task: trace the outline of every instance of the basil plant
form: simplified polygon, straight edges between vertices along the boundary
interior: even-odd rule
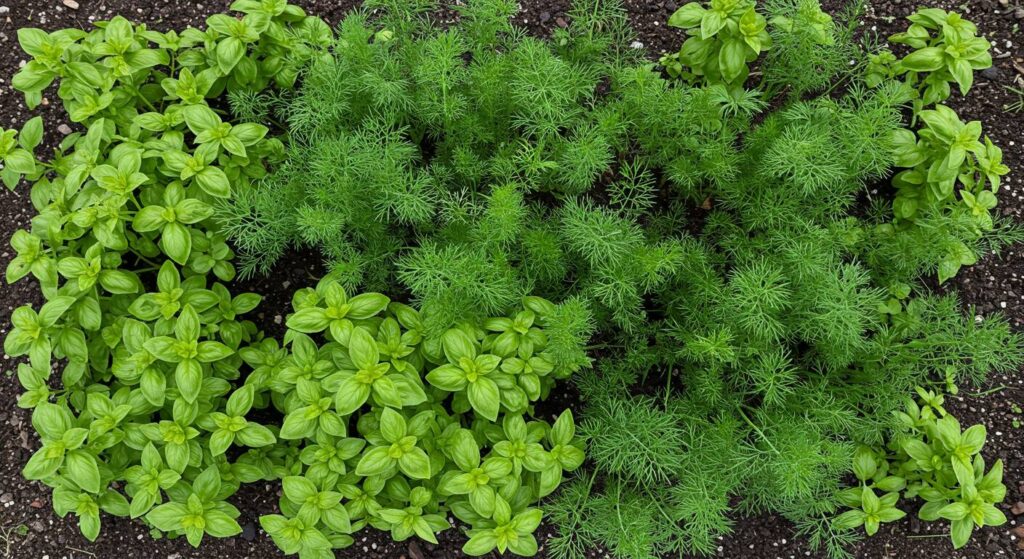
[[[314,288],[296,292],[283,348],[272,340],[243,350],[240,355],[254,369],[245,384],[253,388],[256,401],[275,408],[284,415],[279,438],[296,442],[297,454],[286,458],[281,514],[263,516],[260,523],[284,551],[306,557],[332,557],[332,550],[352,545],[351,534],[367,525],[390,533],[397,542],[413,537],[436,543],[436,534],[450,528],[449,514],[471,527],[464,552],[476,556],[497,549],[531,556],[538,548],[533,536],[542,512],[532,506],[558,486],[565,474],[578,468],[585,458],[570,411],[563,412],[553,424],[531,418],[534,403],[548,394],[556,382],[574,369],[547,351],[546,319],[557,306],[536,297],[527,297],[523,308],[511,316],[459,324],[436,339],[425,338],[423,325],[430,317],[375,292],[349,296],[338,282],[327,277]]]
[[[987,526],[998,526],[1006,523],[1005,514],[995,506],[1005,500],[1006,488],[1002,482],[1003,464],[999,459],[988,470],[981,454],[986,438],[984,425],[974,425],[963,431],[959,422],[944,409],[942,395],[917,387],[918,400],[908,398],[905,411],[897,414],[898,428],[884,448],[860,447],[854,455],[853,469],[862,486],[844,490],[839,494],[840,502],[853,509],[838,516],[833,523],[840,529],[850,529],[863,526],[869,536],[876,532],[880,523],[895,521],[906,514],[895,506],[900,498],[919,498],[925,502],[918,512],[918,518],[927,521],[949,520],[950,524],[950,538],[956,550],[966,545],[975,529]],[[875,495],[875,490],[885,493],[881,498]]]

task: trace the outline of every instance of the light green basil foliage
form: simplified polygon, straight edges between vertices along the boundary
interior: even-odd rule
[[[29,180],[37,180],[42,170],[36,163],[34,152],[42,140],[43,130],[42,117],[37,116],[25,123],[21,130],[6,130],[0,129],[0,170],[0,180],[12,191],[23,177]]]
[[[977,120],[964,124],[953,110],[943,105],[937,105],[934,109],[921,111],[918,115],[923,125],[917,133],[906,129],[898,130],[893,140],[897,156],[895,164],[905,170],[896,174],[892,182],[898,191],[893,206],[897,224],[913,224],[918,217],[936,210],[959,214],[964,217],[966,227],[963,233],[973,239],[981,237],[993,228],[993,219],[989,212],[996,207],[1001,177],[1010,171],[1002,162],[1002,152],[986,135],[981,142],[982,126]],[[962,265],[974,264],[978,257],[961,241],[953,244],[944,258],[939,262],[938,273],[940,283],[956,275]]]
[[[548,350],[548,318],[557,312],[555,304],[530,296],[517,314],[451,328],[438,340],[423,337],[425,318],[419,311],[372,292],[349,297],[337,281],[325,278],[316,288],[297,291],[292,302],[296,311],[287,318],[286,351],[270,340],[240,353],[255,372],[245,380],[262,401],[268,401],[284,415],[280,439],[300,441],[283,465],[284,491],[280,514],[261,517],[262,525],[284,551],[308,557],[329,557],[332,549],[352,544],[351,533],[367,525],[390,532],[397,542],[414,536],[436,543],[435,534],[450,527],[449,513],[472,527],[465,552],[479,556],[495,548],[532,556],[538,548],[532,533],[539,523],[540,511],[530,507],[557,487],[566,472],[580,467],[584,457],[570,411],[564,412],[553,425],[524,419],[536,401],[547,396],[557,379],[566,377],[578,367],[575,361],[564,362]],[[327,342],[319,345],[311,336],[322,336]]]
[[[902,70],[898,63],[898,59],[889,49],[882,49],[880,51],[868,54],[865,69],[865,84],[871,87],[875,87],[887,81],[895,80],[902,75]]]
[[[996,206],[1001,177],[1010,171],[1002,162],[1002,151],[986,136],[982,138],[982,125],[979,121],[963,122],[954,110],[941,103],[950,97],[950,82],[956,82],[965,96],[973,83],[973,71],[991,67],[988,41],[976,36],[977,26],[955,13],[931,8],[919,10],[909,17],[911,24],[908,30],[889,37],[891,42],[910,46],[914,50],[900,60],[886,48],[868,55],[864,82],[871,88],[897,79],[906,84],[912,96],[913,123],[918,129],[897,129],[892,138],[895,165],[903,170],[895,174],[892,182],[897,191],[893,204],[894,222],[880,227],[882,235],[897,229],[909,235],[928,239],[937,247],[927,264],[937,272],[940,284],[954,277],[962,267],[976,263],[979,242],[994,235],[994,219],[990,213]]]
[[[100,511],[119,516],[143,517],[161,531],[184,535],[196,546],[205,534],[221,538],[238,532],[238,511],[224,501],[243,483],[269,478],[250,454],[229,461],[226,450],[273,447],[275,432],[247,419],[254,395],[250,388],[233,389],[243,366],[237,349],[260,338],[255,325],[241,317],[259,304],[259,295],[231,295],[228,288],[207,278],[208,271],[227,281],[234,276],[230,252],[210,219],[213,205],[238,187],[261,177],[283,149],[262,124],[236,122],[206,105],[227,90],[291,85],[297,70],[332,35],[323,22],[281,2],[239,2],[234,7],[247,12],[242,20],[211,18],[209,31],[155,33],[119,17],[91,31],[20,29],[20,45],[33,58],[13,80],[32,107],[39,102],[42,90],[59,79],[59,95],[72,120],[84,129],[67,136],[47,163],[32,156],[42,136],[41,118],[30,120],[17,136],[11,130],[0,135],[5,167],[1,178],[12,187],[22,175],[32,181],[31,200],[37,212],[28,231],[17,231],[11,241],[17,253],[5,272],[9,283],[34,275],[47,302],[37,309],[27,306],[16,309],[3,347],[8,355],[29,357],[17,370],[25,391],[18,404],[29,409],[43,445],[25,465],[24,475],[53,487],[56,513],[77,515],[82,532],[90,541],[99,535]],[[58,382],[51,381],[53,361],[63,361]]]
[[[677,10],[668,20],[668,25],[687,30],[691,36],[683,44],[680,52],[664,57],[661,62],[671,77],[686,77],[692,81],[700,77],[709,84],[721,83],[741,88],[749,74],[748,64],[771,47],[771,38],[766,29],[767,24],[765,18],[757,12],[754,0],[712,0],[707,8],[696,2],[688,3]]]
[[[867,81],[870,86],[876,85],[885,79],[901,76],[918,91],[919,96],[914,102],[915,113],[921,111],[924,107],[941,103],[951,96],[951,83],[956,83],[962,96],[966,95],[972,87],[974,80],[973,72],[991,67],[992,59],[989,51],[991,46],[985,38],[976,36],[978,27],[957,13],[935,8],[922,8],[906,18],[912,23],[907,30],[893,35],[888,39],[892,43],[909,46],[913,50],[901,59],[896,59],[888,49],[884,49],[872,57]]]
[[[262,447],[275,443],[274,433],[245,419],[252,399],[251,390],[233,391],[231,382],[239,377],[241,360],[236,353],[240,345],[252,339],[257,330],[252,323],[235,319],[256,306],[260,297],[249,294],[232,298],[220,283],[209,288],[203,275],[182,279],[172,262],[165,262],[157,275],[157,291],[145,294],[135,273],[102,269],[99,282],[81,283],[87,274],[68,282],[37,312],[26,306],[15,310],[14,329],[5,341],[5,351],[14,356],[29,354],[30,362],[19,366],[18,377],[25,389],[18,406],[33,409],[32,421],[44,444],[24,467],[24,476],[54,487],[54,506],[59,515],[75,512],[84,535],[93,541],[100,529],[99,509],[116,516],[146,517],[155,527],[168,532],[184,533],[195,546],[203,536],[203,525],[165,516],[167,509],[209,515],[205,532],[218,538],[238,533],[237,510],[223,502],[242,484],[263,478],[261,470],[243,461],[230,463],[223,454],[227,446]],[[58,389],[49,388],[50,364],[53,358],[66,360]],[[124,494],[113,488],[114,482],[124,485]]]
[[[96,24],[98,29],[89,32],[77,29],[65,29],[50,33],[26,27],[18,31],[20,46],[33,59],[13,78],[12,85],[24,93],[30,109],[40,103],[43,90],[56,80],[60,81],[59,93],[72,121],[83,123],[107,116],[122,124],[135,118],[138,107],[153,108],[168,99],[180,99],[183,104],[198,104],[225,91],[262,91],[272,84],[286,88],[293,86],[301,69],[332,37],[331,29],[319,18],[307,17],[299,7],[287,5],[286,0],[237,0],[230,8],[245,15],[239,19],[221,13],[208,18],[206,31],[191,27],[180,34],[174,31],[160,33],[132,23],[120,16]]]
[[[906,411],[898,413],[899,427],[884,448],[860,447],[854,456],[853,471],[863,485],[845,490],[838,495],[845,506],[855,508],[840,515],[833,522],[841,529],[855,528],[863,525],[868,535],[873,535],[881,522],[890,522],[903,517],[906,513],[896,508],[901,492],[904,498],[920,497],[925,503],[918,512],[919,518],[926,521],[945,519],[951,522],[950,534],[954,547],[958,549],[965,545],[976,528],[1003,525],[1006,521],[1005,515],[995,506],[1005,498],[1006,488],[1002,483],[1003,465],[999,459],[987,472],[984,459],[979,455],[987,437],[984,425],[975,425],[962,432],[959,422],[945,411],[941,394],[917,388],[918,401],[908,397]],[[885,493],[880,499],[875,490]]]

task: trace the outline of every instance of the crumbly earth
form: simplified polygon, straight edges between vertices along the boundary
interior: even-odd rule
[[[232,500],[241,511],[242,535],[231,539],[206,541],[201,550],[193,550],[184,540],[152,540],[141,523],[106,517],[100,538],[92,544],[83,538],[74,523],[57,517],[51,509],[48,487],[25,481],[19,472],[37,444],[27,413],[14,405],[20,389],[13,373],[17,363],[4,354],[0,368],[0,559],[110,559],[128,554],[134,559],[261,559],[283,557],[257,524],[259,515],[276,511],[280,485],[262,484],[245,488]],[[1019,373],[991,378],[984,387],[965,389],[946,406],[965,424],[985,423],[990,437],[985,449],[986,460],[1003,459],[1008,493],[1003,509],[1010,521],[1003,527],[983,529],[963,550],[953,551],[942,523],[923,523],[911,517],[881,529],[879,534],[853,547],[858,558],[892,558],[927,557],[957,559],[1024,557],[1024,392],[1024,375]],[[16,32],[21,26],[53,30],[72,26],[86,28],[92,23],[119,14],[161,30],[202,24],[205,16],[226,10],[230,0],[193,1],[175,0],[0,0],[0,127],[18,126],[35,114],[45,115],[48,149],[60,141],[59,124],[69,124],[52,90],[46,105],[29,113],[20,94],[10,88],[10,79],[26,58],[17,45]],[[987,133],[1004,151],[1004,161],[1012,170],[1000,193],[1000,213],[1019,220],[1024,209],[1024,115],[1003,110],[1016,97],[1007,87],[1024,88],[1024,0],[967,0],[963,5],[947,0],[924,2],[964,13],[992,41],[995,67],[981,74],[968,101],[956,97],[949,102],[965,120],[981,120]],[[1024,257],[1021,246],[1013,246],[961,273],[948,288],[959,292],[967,309],[980,317],[1002,312],[1020,329],[1024,324]],[[733,533],[721,539],[717,557],[760,559],[791,559],[820,556],[793,534],[793,526],[777,516],[737,518]],[[239,287],[266,295],[258,319],[268,331],[279,331],[293,290],[313,283],[320,272],[312,255],[295,254],[279,264],[272,276]],[[439,545],[391,541],[390,535],[369,530],[357,535],[354,547],[337,553],[343,559],[446,559],[460,557],[461,535],[452,529],[442,534]],[[654,57],[678,47],[684,36],[664,23],[681,2],[653,0],[623,0],[640,43]],[[8,242],[14,231],[27,226],[33,211],[24,186],[13,193],[0,187],[0,270],[14,257]],[[516,23],[541,36],[568,22],[569,0],[522,0]],[[860,18],[860,31],[884,37],[904,26],[903,19],[917,4],[900,0],[871,0]],[[26,280],[0,289],[0,338],[8,333],[10,312],[20,304],[41,304],[36,285]],[[299,0],[300,5],[334,23],[360,2],[356,0]],[[553,529],[543,525],[538,535],[543,558],[544,543]],[[576,396],[566,395],[561,403],[572,406]],[[603,550],[592,550],[593,558],[609,557]],[[826,0],[826,7],[839,8],[839,0]]]

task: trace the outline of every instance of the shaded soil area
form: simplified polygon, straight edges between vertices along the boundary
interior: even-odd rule
[[[23,480],[19,472],[37,444],[27,413],[14,405],[20,390],[13,372],[17,364],[5,355],[0,363],[0,558],[35,559],[105,559],[128,555],[138,559],[243,558],[260,559],[283,556],[258,526],[258,515],[276,511],[280,485],[258,484],[246,487],[232,499],[242,512],[243,535],[225,540],[209,540],[197,551],[182,540],[152,540],[142,523],[106,517],[100,539],[87,543],[73,523],[53,514],[47,487]],[[1024,557],[1024,413],[1024,374],[992,378],[987,385],[950,398],[947,408],[965,424],[985,423],[990,437],[985,452],[987,460],[1003,459],[1008,493],[1003,509],[1010,521],[1003,527],[987,529],[975,535],[968,547],[954,552],[941,523],[923,523],[911,518],[885,527],[878,534],[851,549],[860,558],[894,557],[973,558]],[[54,30],[66,27],[83,27],[119,14],[157,29],[181,29],[189,25],[201,25],[207,15],[226,10],[230,0],[192,2],[181,0],[0,0],[0,128],[19,126],[35,114],[45,115],[48,147],[60,141],[64,114],[52,91],[45,105],[30,114],[20,94],[11,90],[10,79],[26,58],[16,43],[17,28],[32,27]],[[1024,87],[1024,0],[970,0],[966,6],[943,0],[926,3],[963,12],[992,41],[995,67],[981,75],[968,102],[955,96],[949,103],[967,120],[980,120],[995,143],[1004,149],[1004,161],[1012,170],[1000,193],[1000,215],[1019,220],[1024,209],[1024,113],[1011,114],[1003,109],[1017,98],[1007,87]],[[1024,261],[1020,246],[1013,246],[961,273],[951,285],[978,316],[1004,313],[1018,329],[1024,325]],[[734,533],[721,539],[717,557],[756,559],[818,557],[781,517],[738,518]],[[296,254],[279,263],[275,275],[241,286],[266,295],[258,317],[268,332],[280,332],[282,317],[288,312],[291,291],[316,282],[319,258]],[[454,529],[442,534],[440,545],[391,541],[389,535],[369,530],[356,535],[356,545],[337,554],[343,559],[444,559],[461,557],[462,536]],[[684,36],[664,23],[681,2],[650,0],[623,0],[640,43],[654,58],[680,45]],[[0,270],[14,257],[8,241],[15,230],[26,227],[33,212],[25,187],[12,193],[0,187]],[[515,21],[540,36],[568,23],[569,0],[523,0]],[[868,5],[861,19],[861,32],[883,37],[906,26],[903,19],[916,5],[902,0],[880,0]],[[0,288],[0,339],[7,334],[11,310],[25,303],[41,304],[41,297],[33,283],[27,280]],[[348,9],[361,4],[356,0],[300,0],[296,3],[336,24]],[[542,557],[549,526],[538,532]],[[576,395],[567,393],[559,404],[572,406]],[[607,557],[603,550],[593,550],[592,557]]]

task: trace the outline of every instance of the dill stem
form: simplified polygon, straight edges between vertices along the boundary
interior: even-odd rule
[[[736,409],[742,418],[762,439],[776,454],[781,456],[781,453],[772,443],[760,428],[754,424],[744,412],[742,407],[738,406]]]

